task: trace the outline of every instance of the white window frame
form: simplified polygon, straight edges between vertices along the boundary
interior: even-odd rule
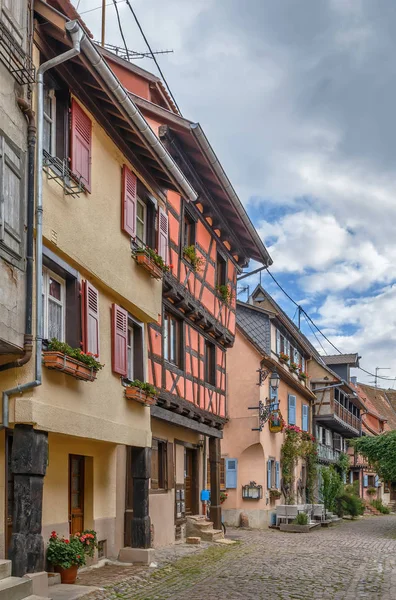
[[[54,157],[56,156],[56,98],[54,89],[46,88],[45,91],[45,95],[50,98],[51,110],[51,115],[48,115],[44,109],[43,113],[44,117],[44,121],[50,124],[51,131],[50,140],[50,150],[49,154]]]
[[[145,202],[143,202],[137,195],[136,200],[136,235],[138,239],[139,240],[144,244],[146,243],[146,239],[147,219],[147,206]],[[143,239],[139,238],[137,234],[138,223],[141,223],[143,226]],[[138,216],[138,205],[141,205],[143,208],[143,222]]]
[[[48,333],[49,329],[48,324],[48,318],[49,310],[48,312],[49,294],[49,279],[50,277],[58,282],[61,287],[61,300],[59,301],[51,296],[51,300],[62,307],[62,320],[61,324],[62,328],[61,337],[58,341],[65,342],[66,318],[66,284],[65,280],[49,269],[43,266],[43,291],[42,289],[43,297],[43,338],[48,340]]]
[[[128,334],[127,343],[127,377],[130,381],[134,381],[134,354],[133,350],[134,340],[134,330],[133,325],[129,320],[128,325],[128,329],[127,336]],[[131,340],[131,344],[129,343]]]

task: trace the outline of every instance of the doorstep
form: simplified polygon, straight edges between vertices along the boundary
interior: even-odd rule
[[[82,586],[74,584],[58,584],[51,586],[50,593],[51,600],[77,600],[88,594],[96,591],[100,591],[102,588],[90,586]]]

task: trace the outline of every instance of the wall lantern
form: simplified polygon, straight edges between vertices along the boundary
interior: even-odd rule
[[[255,481],[251,481],[248,485],[242,486],[242,498],[245,499],[249,499],[258,500],[262,498],[263,496],[263,489],[261,485],[257,485]]]
[[[275,369],[271,375],[270,381],[270,385],[271,389],[275,392],[279,387],[280,379],[280,377],[276,370]]]
[[[259,410],[259,428],[252,428],[252,431],[262,431],[265,424],[268,420],[274,408],[274,400],[269,400],[267,397],[265,405],[260,399],[258,406],[247,407],[250,410]],[[280,377],[276,370],[274,370],[271,375],[270,380],[270,386],[272,394],[276,394],[279,387]],[[277,400],[275,403],[276,405],[278,401]],[[267,375],[269,372],[267,370]]]

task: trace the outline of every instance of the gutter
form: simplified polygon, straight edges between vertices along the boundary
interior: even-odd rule
[[[194,202],[198,197],[197,193],[190,184],[176,163],[152,130],[145,119],[120,82],[106,63],[103,57],[85,34],[81,41],[81,50],[119,102],[132,122],[149,146],[157,158],[171,175],[174,181],[181,190],[187,199]],[[83,30],[77,21],[71,21],[66,26],[72,27],[73,24]]]
[[[65,28],[72,38],[73,48],[42,64],[37,71],[37,153],[36,158],[37,162],[36,193],[36,296],[36,338],[35,361],[35,379],[31,381],[2,392],[2,422],[0,429],[6,429],[9,425],[9,400],[11,396],[25,392],[42,384],[42,310],[43,306],[42,299],[42,256],[43,245],[42,222],[43,207],[42,203],[43,171],[43,136],[44,114],[44,73],[79,54],[81,38],[85,34],[77,22],[66,23]]]
[[[263,264],[267,267],[274,263],[261,239],[253,225],[233,187],[224,170],[199,123],[190,124],[191,131],[202,151],[208,161],[211,168],[220,181],[224,190],[230,199],[244,225],[249,232],[252,240],[258,248],[262,258]]]

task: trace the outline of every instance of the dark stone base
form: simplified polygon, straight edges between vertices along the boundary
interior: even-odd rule
[[[13,533],[11,539],[12,575],[18,577],[22,577],[27,573],[32,573],[44,571],[44,542],[42,536],[39,534],[29,534]]]
[[[146,549],[151,547],[151,534],[150,536],[151,524],[150,518],[151,517],[147,516],[142,518],[132,518],[132,548],[142,548]]]

